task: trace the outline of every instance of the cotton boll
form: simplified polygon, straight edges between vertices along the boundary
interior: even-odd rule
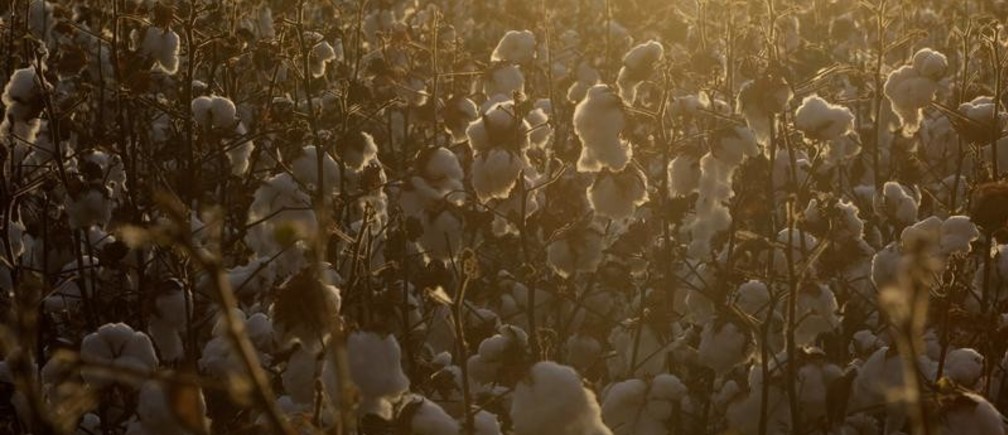
[[[966,388],[975,389],[981,386],[980,382],[984,372],[984,357],[980,353],[973,349],[967,348],[951,349],[945,357],[944,375],[958,384]]]
[[[746,157],[753,157],[759,154],[759,148],[752,130],[746,127],[738,126],[734,126],[720,130],[716,133],[716,146],[712,148],[711,154],[718,159],[731,167],[736,167],[742,163]]]
[[[471,356],[467,362],[467,367],[473,380],[487,384],[498,381],[499,372],[509,362],[513,362],[526,352],[528,337],[527,333],[519,328],[509,325],[503,325],[497,328],[498,333],[484,340],[479,344],[477,353]]]
[[[166,291],[155,298],[155,311],[148,323],[148,331],[159,351],[162,361],[176,361],[184,357],[184,349],[182,341],[182,334],[187,330],[186,307],[186,301],[184,293],[177,283],[167,282]]]
[[[561,435],[611,435],[612,433],[602,422],[600,410],[593,393],[582,386],[581,379],[572,368],[544,360],[531,367],[529,375],[515,387],[510,412],[514,430],[516,435],[556,434]]]
[[[316,350],[309,346],[301,345],[288,357],[286,367],[281,376],[281,380],[285,391],[294,403],[303,404],[312,404],[315,397],[315,380],[318,369]]]
[[[409,388],[410,382],[402,370],[400,362],[401,354],[399,345],[394,335],[387,335],[383,337],[376,333],[359,331],[350,334],[347,340],[347,351],[350,375],[354,383],[365,398],[397,397]]]
[[[27,19],[28,29],[32,35],[44,41],[48,41],[51,37],[52,30],[57,22],[53,13],[54,8],[52,4],[43,0],[33,0],[28,7],[28,14]]]
[[[871,330],[863,329],[854,333],[848,347],[849,352],[855,357],[861,359],[866,359],[877,350],[885,344]]]
[[[573,367],[577,369],[584,370],[599,361],[602,356],[602,346],[600,342],[594,338],[590,336],[582,334],[576,334],[567,339],[565,346],[565,361]]]
[[[531,145],[536,148],[541,149],[545,148],[553,134],[553,128],[549,123],[549,116],[550,104],[548,100],[541,100],[545,102],[541,104],[536,104],[542,107],[537,107],[529,112],[524,118],[530,129],[529,138]]]
[[[884,288],[895,282],[897,278],[897,272],[902,255],[896,242],[892,242],[874,254],[872,261],[872,281],[877,289]]]
[[[424,216],[420,221],[425,231],[417,241],[423,251],[425,258],[429,261],[447,261],[459,254],[462,248],[462,220],[450,210],[445,210]]]
[[[636,99],[638,86],[652,74],[656,63],[660,62],[664,56],[664,49],[659,42],[652,40],[632,48],[623,58],[623,64],[618,75],[617,82],[620,97],[632,105]]]
[[[642,377],[653,376],[665,371],[667,367],[667,360],[671,345],[663,340],[652,327],[646,325],[640,326],[625,323],[612,329],[609,335],[608,340],[616,355],[607,360],[610,375],[615,378],[630,376]]]
[[[646,406],[647,383],[639,379],[630,379],[610,385],[603,394],[601,412],[603,420],[608,427],[612,428],[615,435],[636,434],[648,434],[665,433],[654,431],[662,426],[646,416],[640,410]]]
[[[582,144],[582,149],[578,164],[578,172],[597,172],[605,168],[614,171],[620,171],[628,164],[632,156],[631,145],[620,137],[625,124],[622,100],[607,85],[599,84],[589,89],[584,99],[574,109],[574,129]]]
[[[470,123],[476,120],[479,116],[479,112],[478,108],[474,102],[467,97],[457,96],[450,99],[443,110],[442,115],[446,129],[452,134],[452,143],[460,143],[467,140],[466,131]]]
[[[589,202],[597,215],[614,219],[622,219],[632,216],[636,208],[648,201],[646,176],[638,167],[629,167],[619,172],[615,173],[607,171],[600,172],[596,177],[592,185],[587,188]]]
[[[484,93],[489,96],[502,95],[510,99],[515,94],[524,94],[525,90],[525,78],[519,66],[512,64],[502,64],[493,65],[485,74],[484,81]]]
[[[896,182],[891,181],[884,183],[881,197],[875,197],[874,202],[876,213],[897,223],[903,225],[910,225],[917,221],[917,217],[919,202],[919,196],[913,191]]]
[[[576,73],[576,81],[568,88],[567,95],[567,100],[572,103],[576,104],[584,99],[589,89],[601,82],[601,77],[599,72],[588,63],[580,63]]]
[[[971,221],[969,217],[960,215],[947,218],[942,224],[941,229],[941,234],[940,249],[943,254],[953,254],[958,253],[965,254],[970,252],[971,248],[971,243],[979,238],[980,233],[975,224]]]
[[[493,103],[485,110],[480,118],[470,124],[466,131],[471,149],[478,154],[496,147],[512,151],[525,150],[529,145],[528,133],[530,127],[526,119],[517,120],[513,101],[501,98],[500,102]]]
[[[474,435],[501,435],[502,433],[497,416],[485,410],[479,410],[473,417],[475,427],[474,430]]]
[[[766,146],[770,137],[772,115],[784,111],[793,96],[793,92],[788,84],[782,77],[772,76],[764,77],[744,83],[740,89],[736,106],[745,119],[747,124],[753,131],[759,144]]]
[[[163,385],[159,382],[151,380],[144,383],[139,392],[136,412],[138,425],[130,427],[127,433],[132,434],[161,435],[178,434],[182,435],[209,431],[211,421],[205,417],[206,405],[202,391],[195,387],[175,387]],[[195,402],[186,402],[183,406],[185,411],[194,411],[198,413],[194,415],[189,414],[183,415],[178,414],[180,405],[174,402],[183,396],[177,397],[172,393],[172,388],[190,388],[194,391],[195,397],[188,395],[184,396],[188,400],[195,400]],[[195,422],[200,427],[191,427]]]
[[[698,186],[699,195],[697,199],[695,208],[696,214],[694,220],[687,225],[692,237],[688,249],[691,258],[703,258],[710,255],[712,251],[710,243],[715,235],[730,228],[732,219],[726,203],[734,194],[731,183],[732,175],[736,167],[717,158],[710,152],[700,159],[701,175]]]
[[[517,182],[522,172],[529,164],[524,154],[516,154],[508,150],[499,148],[493,148],[488,151],[477,154],[473,161],[472,168],[472,184],[480,201],[484,202],[493,199],[506,199]]]
[[[685,196],[697,190],[701,176],[699,160],[696,156],[686,153],[677,156],[670,162],[667,170],[667,174],[669,181],[669,195],[673,197],[680,196]]]
[[[179,64],[180,39],[178,34],[172,30],[168,28],[163,29],[156,26],[150,26],[145,31],[143,40],[140,45],[139,54],[150,57],[156,60],[159,68],[166,73],[171,75],[177,72]]]
[[[110,221],[114,204],[110,197],[112,193],[108,187],[101,185],[89,185],[74,198],[69,198],[65,208],[70,227],[75,229],[86,228],[95,225],[105,227]]]
[[[834,293],[824,285],[811,285],[799,292],[797,304],[798,320],[795,332],[795,341],[800,345],[813,345],[819,335],[833,331],[840,325],[840,320],[837,314],[839,307]]]
[[[310,71],[313,77],[318,78],[325,75],[327,65],[329,63],[337,58],[336,53],[332,45],[325,41],[321,41],[312,47],[312,50],[310,58]]]
[[[521,31],[511,30],[506,33],[498,43],[491,56],[491,62],[502,62],[525,63],[529,62],[535,58],[535,54],[536,43],[535,36],[531,31],[527,30]]]
[[[347,168],[353,171],[361,171],[376,159],[378,151],[377,145],[372,135],[365,132],[350,132],[345,136],[340,138],[337,147],[337,152],[343,161]]]
[[[703,365],[713,370],[719,375],[724,374],[749,359],[754,345],[752,335],[742,327],[730,321],[718,320],[716,319],[705,324],[701,333],[701,338],[698,348],[698,361]]]
[[[249,247],[260,256],[269,257],[276,253],[287,240],[277,238],[276,230],[294,230],[296,236],[303,238],[311,237],[317,230],[317,221],[314,212],[311,208],[311,199],[300,187],[289,173],[281,173],[264,181],[256,191],[248,212],[248,222],[255,223],[247,232],[244,240]]]
[[[110,323],[99,327],[97,331],[85,336],[81,343],[80,356],[84,363],[136,371],[143,373],[153,372],[158,367],[158,360],[149,337],[142,332],[135,331],[129,326],[123,323]],[[85,381],[97,388],[102,388],[118,381],[103,371],[85,370],[80,371]]]
[[[1006,434],[1005,425],[1005,418],[996,407],[981,395],[967,392],[965,393],[954,393],[958,397],[947,399],[947,406],[942,408],[938,417],[942,434],[948,434],[965,433],[981,435],[1002,435]]]
[[[923,48],[916,52],[911,63],[891,72],[886,80],[884,91],[890,102],[893,110],[899,118],[903,126],[903,134],[907,136],[912,135],[918,131],[922,118],[922,108],[928,105],[934,98],[939,86],[939,82],[944,75],[948,67],[948,61],[944,55],[929,48]]]
[[[912,253],[920,251],[929,252],[939,247],[942,237],[942,219],[932,216],[905,228],[900,235],[901,252]]]
[[[772,305],[771,294],[766,284],[760,281],[755,280],[751,280],[741,284],[731,297],[733,303],[742,312],[754,318],[759,322],[765,322],[767,310],[773,310]]]
[[[419,435],[455,435],[460,433],[460,425],[437,404],[421,397],[415,397],[413,400],[417,407],[413,412],[412,416],[409,421],[409,433]]]
[[[852,131],[854,127],[854,115],[847,107],[830,104],[817,95],[813,94],[805,98],[795,114],[795,127],[804,133],[806,137],[818,140],[836,140]]]
[[[237,124],[236,113],[236,108],[233,102],[228,98],[217,96],[201,96],[194,99],[191,104],[191,110],[194,117],[200,127],[207,129],[212,128],[220,129],[229,133],[234,129]]]
[[[573,275],[578,271],[593,272],[597,269],[603,258],[603,232],[600,226],[593,224],[571,228],[547,246],[547,260],[551,268],[563,279]]]

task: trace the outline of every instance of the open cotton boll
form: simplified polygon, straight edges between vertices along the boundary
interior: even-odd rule
[[[606,361],[611,377],[618,378],[629,376],[644,377],[656,375],[665,371],[667,367],[667,358],[671,345],[661,339],[652,327],[646,325],[639,328],[625,322],[611,330],[608,339],[615,355]]]
[[[919,204],[919,194],[895,181],[889,181],[884,184],[881,197],[875,195],[874,204],[876,213],[880,216],[889,219],[895,223],[902,225],[910,225],[917,221],[918,208]]]
[[[347,340],[347,351],[350,375],[353,381],[365,399],[375,399],[385,397],[398,397],[408,389],[410,384],[409,378],[403,373],[401,365],[401,350],[396,338],[391,334],[383,336],[377,333],[371,332],[358,331],[350,334]]]
[[[700,161],[697,156],[687,153],[683,153],[675,157],[669,164],[667,171],[667,176],[669,180],[669,195],[673,197],[689,195],[697,190],[701,176]]]
[[[484,79],[484,93],[488,96],[502,95],[511,98],[515,93],[524,94],[525,90],[525,78],[519,66],[514,64],[506,64],[502,63],[493,65],[485,74]]]
[[[759,144],[766,146],[770,138],[771,124],[771,116],[782,111],[786,108],[793,97],[793,92],[787,82],[782,77],[761,77],[743,84],[740,88],[736,106],[745,119],[748,126],[752,129]]]
[[[814,94],[804,98],[802,103],[795,113],[795,127],[804,133],[806,137],[818,140],[835,140],[851,132],[854,127],[854,115],[847,107],[830,104],[818,95]]]
[[[179,285],[169,283],[165,292],[155,297],[155,310],[148,323],[148,332],[156,345],[162,360],[167,361],[176,361],[184,357],[184,349],[182,341],[182,334],[187,330],[186,307],[185,295]]]
[[[169,75],[177,73],[179,63],[180,38],[178,34],[169,28],[162,28],[155,26],[150,26],[145,31],[143,40],[140,46],[140,54],[155,59],[160,69]]]
[[[290,164],[293,177],[303,184],[309,189],[313,189],[317,188],[319,181],[317,147],[310,145],[302,147],[301,154]],[[340,188],[340,169],[338,164],[332,156],[325,152],[322,158],[322,166],[323,174],[321,178],[325,189],[330,192],[337,192]]]
[[[622,100],[608,85],[598,84],[589,89],[584,99],[574,108],[574,129],[583,146],[577,165],[578,172],[597,172],[605,168],[614,171],[620,171],[628,164],[632,156],[632,150],[629,143],[621,138],[625,123]]]
[[[622,219],[632,216],[636,208],[648,201],[647,185],[646,176],[639,168],[631,166],[619,172],[604,171],[597,174],[594,183],[586,189],[589,201],[597,215],[614,219]]]
[[[564,279],[573,275],[578,271],[593,272],[597,269],[603,258],[603,230],[598,224],[591,224],[571,228],[547,246],[547,260],[551,268]]]
[[[641,411],[647,404],[648,383],[639,379],[631,379],[615,383],[609,386],[603,394],[601,410],[603,422],[613,430],[614,435],[656,435],[668,433],[663,423],[665,422],[651,418],[649,414]]]
[[[233,102],[228,98],[217,96],[201,96],[195,98],[191,104],[191,110],[194,117],[199,126],[203,128],[215,128],[224,130],[230,133],[237,123],[236,116],[236,108]]]
[[[729,229],[732,221],[729,209],[725,204],[734,194],[731,183],[735,165],[723,161],[715,157],[712,153],[708,153],[700,159],[701,174],[698,185],[699,195],[696,202],[695,211],[695,219],[686,226],[692,237],[688,249],[691,258],[703,258],[711,254],[711,240],[716,234]]]
[[[85,363],[111,368],[113,371],[117,368],[145,373],[153,372],[158,367],[158,360],[152,343],[149,337],[142,332],[133,330],[130,326],[123,323],[110,323],[102,326],[96,331],[84,337],[81,343],[80,356]],[[81,369],[81,375],[85,381],[97,388],[102,388],[111,384],[124,382],[111,375],[105,370],[95,370]]]
[[[975,389],[980,386],[980,380],[984,373],[984,356],[972,348],[960,348],[950,350],[945,357],[944,375],[958,384],[966,388]]]
[[[302,190],[293,176],[286,172],[267,179],[257,188],[248,212],[248,222],[255,223],[247,232],[244,240],[249,247],[260,256],[269,257],[276,253],[281,247],[281,243],[290,242],[284,238],[278,239],[277,230],[291,230],[297,238],[310,238],[319,228],[312,206],[311,198]]]
[[[620,98],[632,105],[636,100],[638,86],[652,74],[656,63],[660,62],[664,56],[664,48],[659,42],[652,40],[636,46],[626,53],[623,59],[623,64],[618,74],[617,82]]]
[[[766,320],[766,314],[768,309],[772,311],[772,307],[771,294],[766,284],[757,280],[750,280],[739,286],[732,296],[732,302],[742,312],[752,317],[761,323]]]
[[[996,407],[981,395],[972,393],[956,393],[958,396],[953,399],[948,399],[949,404],[941,409],[937,419],[940,425],[940,434],[954,434],[958,433],[982,435],[1004,435],[1006,431],[1004,422],[1005,418]]]
[[[520,31],[514,30],[510,30],[499,41],[491,56],[491,62],[498,62],[527,63],[535,58],[536,39],[534,34],[528,30]]]
[[[853,382],[848,409],[862,409],[875,406],[886,405],[889,411],[889,419],[886,423],[887,427],[901,423],[903,415],[902,402],[891,400],[891,392],[903,387],[904,383],[903,369],[898,352],[894,348],[891,352],[889,347],[882,347],[877,350],[861,365],[856,378]],[[936,364],[923,355],[916,358],[916,364],[925,380],[934,380]]]
[[[543,104],[537,103],[540,106],[532,110],[526,115],[525,120],[530,129],[529,138],[531,145],[536,148],[541,149],[547,145],[553,134],[553,128],[549,121],[549,116],[550,104],[548,100],[542,100]]]
[[[293,402],[297,404],[312,404],[315,397],[315,379],[319,368],[317,362],[317,351],[308,345],[301,345],[288,357],[285,369],[281,375],[281,380],[284,390]]]
[[[897,273],[902,256],[898,243],[892,242],[874,254],[872,261],[871,277],[876,289],[884,288],[895,282],[897,278]]]
[[[943,254],[949,254],[960,253],[965,254],[970,252],[971,248],[971,243],[979,238],[980,233],[976,226],[968,216],[957,215],[949,217],[942,223],[941,232],[940,249]]]
[[[712,149],[711,154],[719,160],[732,167],[736,167],[742,163],[746,157],[753,157],[759,154],[759,147],[752,130],[743,126],[733,126],[725,129],[718,130],[715,136],[716,140],[715,145]]]
[[[412,413],[408,423],[409,433],[419,435],[455,435],[460,433],[460,424],[453,418],[440,406],[436,403],[421,396],[416,395],[411,399],[416,408],[412,410]]]
[[[582,386],[581,379],[577,372],[571,368],[549,361],[543,361],[533,365],[527,377],[515,387],[511,401],[510,415],[516,435],[536,435],[545,434],[568,435],[611,435],[612,433],[602,422],[599,406],[593,393]]]
[[[984,125],[991,125],[995,120],[994,112],[995,106],[993,98],[989,96],[979,96],[970,101],[960,104],[958,110],[962,115],[979,124]],[[1005,121],[1008,120],[1008,113],[999,112],[996,120],[999,126],[1004,124]]]
[[[321,77],[325,74],[327,66],[330,62],[336,59],[336,53],[332,45],[325,41],[321,41],[312,47],[312,50],[310,58],[310,70],[312,77],[317,78]]]
[[[210,421],[206,416],[206,404],[202,391],[197,387],[184,386],[179,388],[192,388],[191,392],[186,390],[186,400],[194,400],[181,405],[175,402],[180,398],[173,394],[171,386],[162,385],[159,381],[153,380],[144,383],[138,395],[136,413],[137,420],[135,424],[131,424],[126,433],[132,435],[162,435],[175,434],[184,435],[207,432],[210,428]],[[196,414],[182,415],[177,413],[182,410],[196,412]],[[192,427],[195,423],[200,427]]]
[[[466,131],[471,149],[477,154],[495,147],[515,151],[528,149],[529,143],[528,133],[531,127],[525,119],[517,120],[513,101],[501,98],[501,101],[490,105],[477,120],[472,122]]]
[[[725,374],[733,368],[745,362],[750,358],[754,345],[753,337],[742,327],[733,322],[715,319],[704,324],[699,345],[697,350],[699,363],[713,370],[718,375]]]
[[[442,117],[444,121],[445,127],[451,134],[453,143],[460,143],[467,140],[466,131],[470,123],[476,120],[479,116],[479,109],[473,101],[468,98],[461,96],[455,96],[449,100],[442,111]]]
[[[487,151],[477,154],[473,160],[471,169],[472,177],[472,186],[481,202],[485,202],[491,199],[507,199],[518,180],[523,170],[530,165],[524,153],[517,154],[509,150],[501,148],[493,148]]]
[[[40,39],[44,42],[50,39],[53,28],[57,22],[53,13],[54,8],[52,4],[44,0],[33,0],[28,7],[27,22],[29,32],[35,37]]]
[[[422,216],[421,222],[424,232],[417,241],[420,246],[427,261],[447,261],[460,253],[462,246],[462,219],[449,210],[443,210],[434,214]]]
[[[112,192],[107,186],[99,185],[90,185],[77,194],[76,198],[68,197],[65,209],[70,227],[75,229],[86,228],[96,225],[105,227],[110,221],[114,204],[110,197]]]
[[[377,145],[372,135],[367,132],[348,132],[347,134],[339,139],[337,145],[337,152],[348,169],[354,171],[360,171],[376,159],[378,151]]]
[[[584,99],[589,89],[601,82],[601,76],[599,72],[588,63],[582,62],[578,67],[576,74],[576,81],[568,88],[567,95],[567,100],[572,103],[576,104]]]
[[[831,332],[840,326],[840,319],[838,315],[839,307],[834,292],[824,285],[808,285],[800,291],[797,300],[798,321],[795,331],[795,341],[800,345],[813,345],[820,334]]]
[[[929,48],[922,48],[914,54],[912,62],[891,72],[887,78],[884,88],[884,92],[903,127],[903,135],[908,136],[912,135],[918,131],[923,116],[922,111],[934,98],[939,86],[939,82],[945,74],[948,67],[947,58],[942,54]]]
[[[487,410],[479,410],[473,417],[475,426],[474,431],[474,435],[501,435],[502,433],[498,419],[496,415],[486,411]]]
[[[471,377],[476,381],[488,384],[498,381],[498,372],[502,369],[509,359],[513,360],[521,355],[526,351],[528,339],[527,333],[521,329],[510,325],[503,325],[497,328],[498,333],[485,339],[479,344],[478,352],[470,357],[466,364]]]

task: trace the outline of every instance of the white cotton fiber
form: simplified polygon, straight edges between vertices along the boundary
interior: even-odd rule
[[[534,34],[528,30],[521,31],[511,30],[506,33],[498,43],[491,56],[491,62],[502,62],[525,63],[533,60],[535,56],[536,40]]]
[[[582,144],[582,150],[577,166],[579,172],[597,172],[605,168],[614,171],[620,171],[628,164],[632,156],[631,145],[621,137],[625,123],[622,100],[606,85],[596,85],[589,89],[584,99],[574,109],[574,129]]]
[[[939,86],[939,82],[945,74],[948,67],[947,58],[942,54],[929,48],[922,48],[914,54],[912,62],[897,69],[890,73],[885,83],[884,92],[891,104],[893,110],[899,118],[903,127],[903,134],[907,136],[912,135],[918,131],[922,118],[922,109],[928,105],[934,98]]]
[[[795,113],[795,127],[804,133],[806,137],[818,140],[835,140],[852,131],[854,127],[854,115],[848,108],[831,104],[817,95],[813,94],[805,98]]]
[[[543,361],[532,366],[529,375],[515,387],[510,412],[514,430],[516,435],[537,435],[544,434],[567,435],[611,435],[612,433],[602,422],[599,406],[593,393],[582,386],[581,378],[572,368],[548,361]]]

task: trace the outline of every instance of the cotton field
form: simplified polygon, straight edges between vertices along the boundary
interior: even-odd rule
[[[951,434],[1004,435],[1008,429],[1008,189],[1008,1],[995,0],[0,0],[0,434],[662,435]]]

